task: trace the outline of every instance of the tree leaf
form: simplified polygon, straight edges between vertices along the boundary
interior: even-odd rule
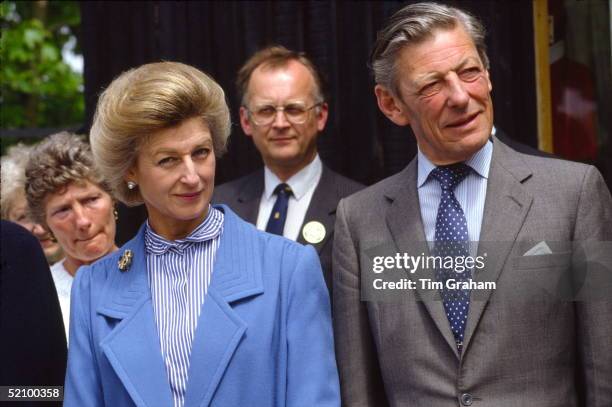
[[[29,27],[24,30],[24,41],[27,46],[32,50],[38,43],[42,42],[45,36],[43,31],[34,27]]]

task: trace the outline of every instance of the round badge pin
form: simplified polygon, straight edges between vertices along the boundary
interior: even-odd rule
[[[304,225],[302,230],[302,234],[307,243],[315,244],[319,243],[324,240],[326,233],[325,226],[321,223],[317,221],[311,221]]]

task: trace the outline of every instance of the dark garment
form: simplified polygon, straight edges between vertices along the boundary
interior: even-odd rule
[[[498,128],[497,127],[495,135],[498,139],[515,150],[521,153],[536,156],[552,158],[556,158],[554,154],[542,151],[538,149],[517,141],[508,136],[505,132]]]
[[[59,302],[50,271],[41,247],[37,239],[25,229],[11,222],[1,221],[0,316],[0,386],[63,386],[66,368],[67,346]],[[11,406],[44,406],[61,405],[61,403],[41,402],[5,402]]]
[[[312,244],[318,253],[326,283],[331,294],[332,279],[331,274],[331,258],[336,209],[340,200],[364,188],[364,185],[349,179],[331,170],[327,166],[323,165],[321,178],[314,192],[298,237],[297,242],[303,244],[309,244],[304,237],[302,232],[304,226],[313,221],[319,222],[325,227],[325,236],[322,241]],[[215,188],[213,199],[214,203],[226,204],[242,218],[248,222],[256,225],[261,196],[264,190],[264,168],[239,179],[224,184]]]

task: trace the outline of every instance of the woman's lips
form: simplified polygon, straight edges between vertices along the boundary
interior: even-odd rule
[[[183,200],[189,201],[196,200],[201,195],[202,191],[200,191],[196,192],[183,194],[176,194],[176,196]]]
[[[97,233],[91,236],[92,237],[82,239],[78,239],[77,241],[83,243],[83,242],[87,242],[91,241],[97,237],[100,233]]]

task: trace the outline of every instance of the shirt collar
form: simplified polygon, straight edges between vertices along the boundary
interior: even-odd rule
[[[489,139],[472,157],[465,162],[465,164],[472,168],[474,172],[483,178],[487,179],[490,167],[493,147],[491,139]],[[422,153],[422,151],[418,147],[417,158],[418,169],[417,184],[418,189],[421,187],[428,181],[431,171],[437,167]]]
[[[145,227],[145,247],[148,254],[161,255],[172,249],[180,253],[195,243],[199,242],[203,242],[214,239],[221,234],[224,218],[223,213],[209,204],[208,209],[208,213],[206,217],[189,235],[182,239],[172,241],[165,238],[154,232],[147,219]]]
[[[291,177],[285,182],[291,187],[293,195],[296,200],[300,200],[308,191],[309,187],[318,179],[319,179],[322,172],[322,162],[317,154],[311,163],[310,163]],[[274,192],[276,186],[282,182],[266,165],[264,168],[264,183],[265,181],[264,196],[265,199],[270,199]]]

